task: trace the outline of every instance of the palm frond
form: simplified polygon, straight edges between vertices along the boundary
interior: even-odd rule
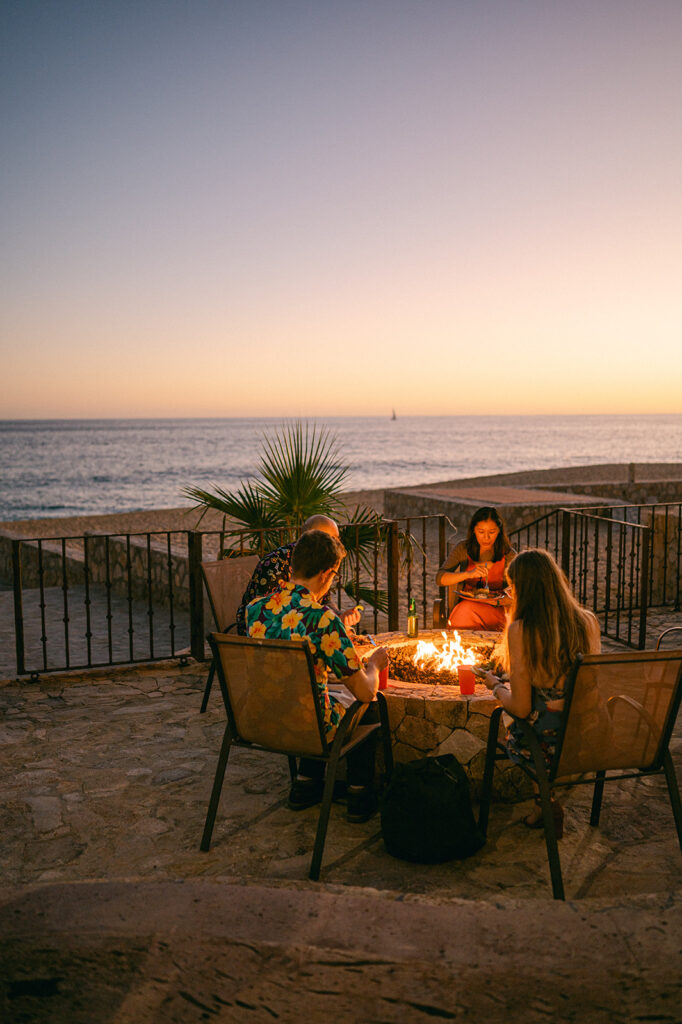
[[[374,588],[370,586],[361,584],[358,586],[354,580],[342,584],[342,589],[354,602],[373,607],[379,611],[384,613],[388,613],[388,595],[386,591],[379,589],[375,592]]]
[[[258,468],[263,479],[260,487],[280,516],[290,524],[299,527],[312,514],[338,515],[341,504],[342,486],[349,470],[340,460],[340,455],[336,439],[325,429],[296,422],[287,425],[275,438],[263,437],[263,451]]]
[[[196,502],[198,507],[204,507],[199,522],[210,508],[220,512],[239,525],[239,529],[228,529],[224,531],[226,536],[231,537],[239,536],[246,539],[251,550],[264,549],[270,546],[274,547],[281,543],[282,521],[258,485],[248,482],[243,484],[233,492],[228,492],[218,486],[214,492],[192,487],[184,488],[183,494]]]

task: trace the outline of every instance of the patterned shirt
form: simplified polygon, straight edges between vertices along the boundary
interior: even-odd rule
[[[338,679],[352,675],[361,668],[360,660],[341,620],[328,606],[321,605],[304,586],[290,582],[283,585],[272,593],[251,602],[246,609],[248,635],[255,638],[290,639],[294,636],[307,637],[311,648],[320,697],[323,703],[325,728],[327,734],[335,729],[344,714],[345,708],[328,693],[327,683],[330,672]]]
[[[242,598],[242,602],[237,611],[236,615],[237,633],[241,635],[247,635],[246,618],[246,606],[255,599],[261,596],[269,594],[278,589],[281,583],[287,583],[290,578],[292,553],[296,543],[295,541],[278,548],[263,557],[257,565]]]

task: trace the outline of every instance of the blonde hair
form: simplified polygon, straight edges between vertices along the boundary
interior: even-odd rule
[[[527,665],[533,674],[545,675],[556,680],[565,674],[578,653],[589,653],[592,616],[575,599],[565,576],[550,553],[542,549],[528,549],[516,556],[507,568],[507,576],[514,587],[509,622],[521,622],[523,650]]]

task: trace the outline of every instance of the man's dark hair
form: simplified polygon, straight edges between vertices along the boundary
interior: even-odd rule
[[[319,530],[311,530],[302,534],[293,551],[291,565],[293,575],[306,579],[310,579],[321,572],[335,567],[346,555],[346,551],[339,539]]]

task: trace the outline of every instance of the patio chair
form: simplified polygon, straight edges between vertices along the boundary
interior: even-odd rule
[[[526,746],[532,755],[532,762],[523,767],[538,785],[554,899],[565,899],[551,800],[551,788],[585,783],[594,785],[590,824],[598,826],[605,783],[664,773],[679,842],[682,851],[682,805],[674,768],[668,747],[682,696],[682,650],[670,651],[633,651],[578,657],[567,677],[564,715],[554,757],[549,768],[545,768],[538,738],[526,720],[515,719],[523,731]],[[493,710],[489,729],[478,827],[486,835],[495,760],[507,757],[502,744],[498,742],[499,721],[503,708]]]
[[[259,555],[248,555],[235,558],[228,558],[215,561],[205,561],[201,563],[201,570],[216,628],[220,633],[229,633],[236,625],[236,614],[242,600],[243,595],[259,560]],[[215,673],[215,660],[212,658],[204,691],[200,713],[206,712]]]
[[[383,693],[377,693],[381,722],[364,725],[361,720],[369,705],[356,701],[346,711],[329,744],[325,735],[323,715],[311,652],[307,643],[296,640],[256,639],[214,633],[209,637],[227,717],[227,721],[217,766],[200,848],[203,852],[209,849],[230,750],[234,745],[288,756],[291,778],[295,777],[297,756],[326,762],[325,780],[309,876],[313,881],[319,878],[337,768],[340,760],[378,729],[381,733],[387,777],[392,773],[393,762],[387,706]]]
[[[432,623],[434,629],[446,629],[449,616],[455,604],[458,599],[455,592],[456,588],[453,584],[442,589],[446,590],[446,596],[445,600],[441,597],[434,599],[433,606]]]

